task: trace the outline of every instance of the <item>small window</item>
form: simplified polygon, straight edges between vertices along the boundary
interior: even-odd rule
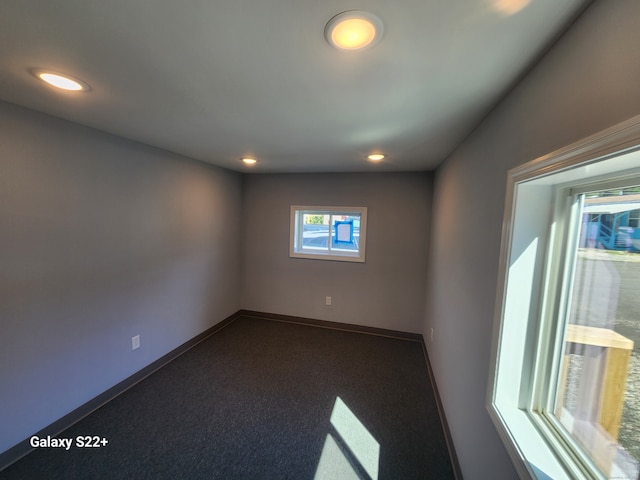
[[[290,214],[290,257],[357,262],[365,262],[366,225],[367,207],[335,207],[313,206],[292,206]]]

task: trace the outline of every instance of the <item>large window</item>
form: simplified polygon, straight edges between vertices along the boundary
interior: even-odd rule
[[[509,171],[494,336],[494,354],[488,396],[489,412],[522,478],[621,479],[637,480],[640,473],[640,255],[640,230],[633,223],[640,182],[640,117],[583,141]]]
[[[333,207],[311,206],[291,206],[290,215],[290,257],[359,262],[365,262],[366,228],[367,211],[366,207]]]

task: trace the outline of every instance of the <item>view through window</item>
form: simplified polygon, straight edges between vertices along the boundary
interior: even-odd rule
[[[577,245],[572,246],[567,258],[573,258],[573,273],[569,276],[571,284],[567,286],[570,296],[564,324],[564,340],[554,413],[568,433],[590,456],[607,478],[637,479],[639,474],[640,448],[640,230],[637,219],[640,206],[640,186],[612,189],[580,194],[581,212],[577,219]]]
[[[367,211],[366,207],[327,207],[291,206],[291,223],[290,256],[295,257],[347,261],[364,262],[365,254],[366,216]]]
[[[302,215],[303,237],[303,249],[313,249],[325,251],[357,251],[359,247],[360,227],[360,214],[329,214],[305,213]]]

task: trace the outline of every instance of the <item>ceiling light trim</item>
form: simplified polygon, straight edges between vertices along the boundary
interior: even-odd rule
[[[372,47],[380,41],[383,35],[384,29],[382,21],[378,16],[370,12],[362,10],[349,10],[340,13],[331,18],[325,26],[324,33],[326,41],[335,48],[342,51],[350,51],[361,50]],[[347,44],[341,44],[335,37],[334,33],[338,27],[345,23],[354,20],[362,20],[370,25],[373,29],[373,34],[370,40],[352,46]]]

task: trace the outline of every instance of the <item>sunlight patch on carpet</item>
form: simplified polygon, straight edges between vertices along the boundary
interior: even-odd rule
[[[372,480],[378,480],[380,449],[380,445],[367,429],[340,398],[337,396],[331,416],[330,422],[342,441],[356,461],[364,470]],[[338,445],[332,435],[328,433],[323,449],[314,480],[333,478],[356,479],[360,477]]]

